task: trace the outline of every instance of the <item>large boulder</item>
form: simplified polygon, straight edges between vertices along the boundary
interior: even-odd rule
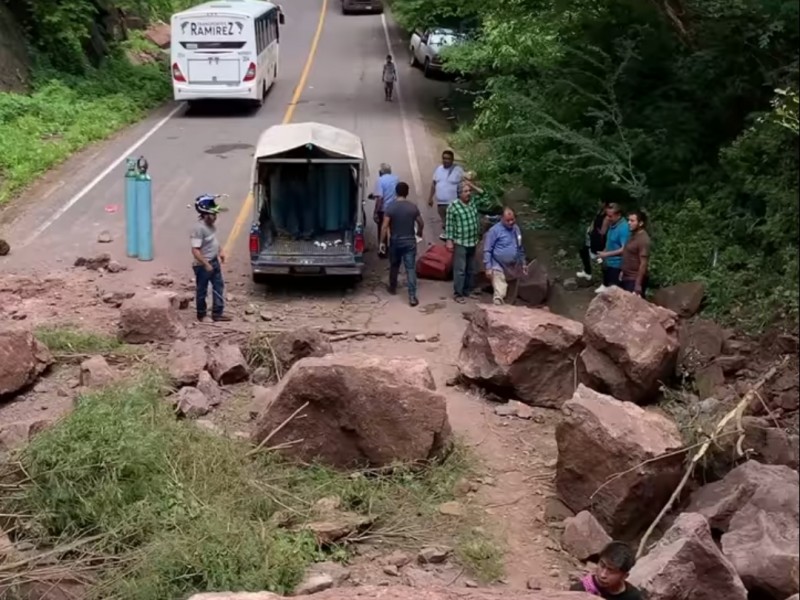
[[[281,332],[271,340],[271,345],[276,357],[280,364],[281,372],[284,373],[299,360],[310,357],[320,357],[333,353],[333,348],[327,337],[319,331],[308,327]]]
[[[425,360],[398,358],[394,359],[356,354],[304,358],[295,364],[276,387],[270,401],[258,418],[252,441],[257,444],[272,434],[269,446],[282,446],[281,452],[288,457],[306,462],[318,461],[332,467],[344,469],[356,466],[380,467],[398,463],[422,461],[439,456],[448,448],[451,435],[444,396],[436,392],[432,376]]]
[[[35,338],[32,332],[26,330],[8,329],[0,329],[0,399],[4,396],[14,394],[33,384],[40,375],[54,362],[51,354],[47,348]]]
[[[722,480],[705,486],[693,494],[689,508],[707,517],[712,527],[724,533],[721,539],[722,551],[734,566],[748,590],[757,595],[778,599],[787,597],[799,590],[800,564],[798,531],[799,527],[800,483],[797,472],[785,466],[765,465],[751,460],[733,470]]]
[[[640,532],[643,527],[649,524],[667,501],[683,475],[683,457],[680,453],[657,460],[652,459],[675,452],[683,446],[676,424],[661,414],[645,410],[630,402],[625,402],[600,394],[580,384],[572,399],[563,406],[568,415],[556,428],[558,455],[556,471],[556,486],[559,497],[573,511],[589,510],[614,538],[627,538]]]
[[[138,294],[122,303],[119,327],[119,339],[127,343],[138,344],[161,342],[172,342],[177,339],[182,339],[186,337],[186,331],[180,321],[174,302],[174,294],[167,292],[158,292],[149,294]]]
[[[720,326],[712,321],[704,319],[696,319],[684,323],[680,328],[679,339],[680,345],[677,364],[679,374],[694,375],[710,367],[723,352],[726,337],[725,332]],[[721,365],[717,365],[721,373],[725,372]]]
[[[513,396],[528,404],[545,407],[559,407],[574,392],[575,361],[583,346],[582,341],[583,328],[582,324],[544,310],[509,306],[488,306],[478,306],[471,316],[470,322],[464,334],[457,365],[462,377],[486,388]]]
[[[653,302],[657,305],[665,308],[675,313],[682,318],[688,318],[694,316],[700,309],[705,293],[705,285],[701,282],[697,281],[695,282],[688,282],[658,289],[653,296]]]
[[[647,401],[657,394],[661,385],[673,375],[678,348],[677,316],[672,312],[654,305],[635,294],[631,294],[617,287],[612,287],[592,300],[584,319],[586,345],[610,359],[627,379],[626,393],[619,399],[637,402]]]
[[[309,595],[291,596],[297,600],[593,600],[597,597],[581,592],[565,592],[447,588],[440,587],[426,588],[399,586],[361,586],[336,588]],[[286,597],[266,592],[213,592],[193,595],[188,600],[282,600]]]
[[[522,302],[533,307],[545,305],[549,297],[550,291],[550,282],[547,270],[539,261],[533,260],[528,265],[528,270],[527,275],[522,276],[518,283],[517,297]]]
[[[695,513],[684,513],[679,516],[654,548],[636,563],[630,574],[630,581],[647,594],[648,600],[747,600],[747,592],[734,567],[719,550],[712,537],[708,523],[703,516]]]

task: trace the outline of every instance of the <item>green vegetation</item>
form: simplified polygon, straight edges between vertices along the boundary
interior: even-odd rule
[[[348,547],[319,547],[312,535],[297,528],[312,519],[314,504],[324,498],[339,497],[342,509],[371,517],[374,526],[359,535],[364,539],[418,544],[447,529],[437,516],[438,503],[451,499],[456,481],[468,472],[467,456],[459,448],[441,463],[420,471],[399,470],[389,474],[364,473],[342,474],[317,466],[303,468],[290,465],[265,452],[247,457],[248,445],[210,432],[189,422],[176,420],[163,396],[167,383],[159,373],[147,371],[134,380],[81,398],[75,411],[55,427],[37,436],[5,470],[24,474],[14,486],[6,483],[0,508],[5,520],[4,528],[18,541],[29,541],[39,548],[56,548],[42,563],[32,562],[0,572],[0,587],[43,576],[55,555],[70,573],[97,575],[92,598],[127,600],[158,600],[187,597],[190,593],[226,589],[290,593],[309,563],[326,558],[348,560]],[[467,565],[485,563],[486,550],[470,541]]]
[[[407,28],[436,24],[467,24],[475,29],[471,41],[448,52],[448,69],[471,74],[467,91],[475,96],[476,119],[456,133],[454,141],[481,180],[500,187],[522,183],[531,189],[534,207],[553,226],[573,230],[576,245],[600,199],[620,202],[630,210],[642,207],[649,212],[654,245],[652,280],[661,285],[700,278],[709,284],[708,309],[711,314],[757,330],[776,322],[796,324],[798,313],[798,49],[800,45],[800,5],[794,0],[656,0],[648,3],[631,0],[556,2],[502,0],[492,3],[445,0],[394,0],[393,9]]]
[[[0,206],[42,174],[88,144],[103,139],[142,117],[169,97],[170,81],[166,64],[159,60],[134,65],[128,58],[128,52],[157,57],[159,51],[136,31],[129,31],[125,25],[127,19],[134,18],[142,24],[154,19],[167,19],[172,12],[193,3],[186,0],[158,0],[107,2],[91,0],[28,0],[18,1],[0,0],[5,2],[19,24],[25,29],[34,61],[34,75],[29,95],[0,92]]]
[[[479,527],[458,537],[455,551],[457,559],[477,578],[482,582],[489,583],[499,580],[504,575],[503,553],[502,548],[484,532]]]
[[[56,354],[63,353],[86,354],[102,354],[121,350],[125,346],[115,337],[100,333],[86,331],[72,326],[63,326],[59,327],[49,326],[44,326],[36,329],[35,336],[41,342],[52,352]]]

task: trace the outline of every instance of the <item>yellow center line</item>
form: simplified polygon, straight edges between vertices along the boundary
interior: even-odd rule
[[[328,0],[322,0],[321,10],[316,30],[314,34],[308,56],[289,105],[283,117],[282,124],[291,122],[297,105],[304,89],[313,64],[323,29],[327,8]],[[246,197],[233,225],[232,229],[223,247],[225,255],[229,259],[232,253],[233,247],[252,211],[254,200],[252,189]]]

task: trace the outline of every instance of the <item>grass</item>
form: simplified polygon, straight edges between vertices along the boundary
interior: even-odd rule
[[[35,79],[34,89],[30,94],[0,93],[0,205],[8,201],[17,193],[47,171],[90,143],[101,140],[143,117],[147,112],[167,99],[170,93],[170,81],[164,65],[154,63],[134,66],[123,57],[107,59],[105,64],[81,77],[69,76],[51,71],[39,71]]]
[[[47,326],[36,328],[35,337],[55,354],[102,354],[121,351],[126,348],[117,338],[109,335],[79,329],[72,326],[64,326],[58,327]]]
[[[455,552],[457,558],[461,564],[482,582],[489,583],[500,579],[504,573],[503,550],[493,539],[480,529],[473,529],[458,537]]]
[[[369,516],[375,522],[362,538],[415,547],[449,533],[437,510],[439,503],[452,499],[456,481],[469,473],[468,455],[458,447],[446,460],[420,471],[398,470],[391,474],[339,473],[320,466],[297,467],[264,452],[247,459],[247,447],[243,442],[216,435],[185,421],[177,421],[163,397],[167,381],[160,373],[147,370],[132,380],[80,398],[75,411],[53,428],[40,434],[16,457],[26,477],[0,499],[0,514],[18,516],[6,527],[15,539],[30,541],[40,549],[67,544],[72,549],[60,558],[75,571],[92,567],[98,579],[89,597],[107,600],[158,600],[187,597],[191,593],[220,590],[291,592],[310,563],[326,558],[348,560],[349,547],[321,548],[310,534],[295,527],[313,518],[314,502],[333,495],[341,499],[342,509]],[[471,537],[459,546],[466,565],[492,577],[496,571],[494,555],[486,544]],[[37,565],[29,564],[12,573],[0,572],[0,586],[36,576]],[[281,527],[287,512],[294,526]]]

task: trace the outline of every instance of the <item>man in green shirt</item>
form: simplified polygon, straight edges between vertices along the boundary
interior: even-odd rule
[[[480,238],[480,217],[475,207],[471,202],[471,190],[469,186],[461,185],[458,191],[458,199],[447,208],[445,234],[447,248],[454,252],[454,300],[459,303],[464,303],[466,299],[471,293],[473,284],[475,252]]]

